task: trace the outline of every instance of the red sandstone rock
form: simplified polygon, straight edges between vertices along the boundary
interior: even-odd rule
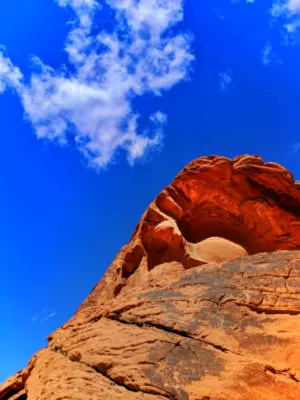
[[[103,400],[175,399],[180,400],[241,400],[247,398],[254,400],[295,400],[300,398],[300,186],[286,169],[276,163],[266,163],[258,156],[241,156],[234,159],[212,156],[195,160],[182,170],[175,179],[149,206],[137,227],[129,244],[122,249],[102,279],[72,318],[61,328],[49,336],[49,345],[31,359],[27,368],[11,378],[0,387],[0,400]]]

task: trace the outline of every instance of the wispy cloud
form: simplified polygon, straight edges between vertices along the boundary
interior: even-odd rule
[[[232,72],[229,68],[228,70],[219,73],[219,75],[220,87],[222,91],[223,91],[227,90],[232,81]]]
[[[252,4],[256,1],[254,0],[231,0],[231,3],[235,4],[239,3],[243,3],[241,2],[245,3]]]
[[[38,320],[39,316],[37,315],[36,315],[32,317],[31,322],[34,323]]]
[[[300,0],[275,0],[270,11],[272,16],[276,19],[280,20],[287,33],[292,35],[299,32],[300,24]]]
[[[42,312],[32,317],[31,322],[33,323],[35,323],[40,322],[38,323],[43,324],[45,323],[49,320],[53,318],[57,315],[55,310],[50,310],[46,308],[47,309],[42,310]]]
[[[191,50],[191,36],[184,32],[174,33],[173,27],[183,19],[183,0],[108,0],[104,3],[97,0],[57,0],[59,6],[70,8],[75,18],[71,25],[65,48],[68,56],[68,64],[56,69],[44,64],[37,56],[33,58],[34,69],[29,79],[23,77],[22,72],[0,51],[0,92],[10,87],[19,95],[27,118],[34,127],[37,137],[55,141],[62,144],[74,143],[90,164],[98,168],[104,167],[113,160],[119,149],[125,151],[130,165],[144,155],[146,151],[159,145],[162,140],[162,132],[166,117],[161,110],[156,110],[149,117],[149,125],[145,128],[139,127],[139,113],[133,108],[133,99],[148,93],[160,96],[175,85],[188,78],[193,57]],[[111,28],[107,30],[96,30],[99,14],[106,8],[110,8],[113,19]]]
[[[271,43],[268,41],[265,45],[262,51],[261,52],[261,61],[263,65],[269,65],[274,59],[275,55],[273,51],[273,47]]]
[[[291,147],[292,154],[294,155],[300,151],[300,142],[295,142],[297,143],[294,143]]]

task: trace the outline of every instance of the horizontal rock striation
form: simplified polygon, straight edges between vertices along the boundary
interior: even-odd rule
[[[183,400],[241,400],[247,398],[255,400],[297,400],[300,396],[300,186],[286,169],[276,163],[264,163],[260,157],[247,155],[231,159],[215,156],[199,158],[185,167],[174,180],[150,205],[142,217],[128,245],[123,247],[101,280],[71,319],[59,329],[48,337],[49,344],[32,358],[26,368],[0,386],[0,400],[56,400],[61,399],[84,400],[162,399]]]

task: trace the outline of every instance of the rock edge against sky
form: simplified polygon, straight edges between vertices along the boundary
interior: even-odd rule
[[[244,399],[248,397],[254,400],[291,400],[300,398],[300,282],[300,184],[294,181],[292,174],[279,164],[263,162],[260,157],[244,155],[233,159],[215,156],[199,158],[186,166],[175,179],[148,207],[128,244],[122,248],[102,279],[70,320],[48,337],[48,346],[34,355],[25,369],[9,379],[0,388],[0,400],[115,399],[148,399],[207,400]]]

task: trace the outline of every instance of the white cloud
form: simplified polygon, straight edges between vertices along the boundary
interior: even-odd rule
[[[275,18],[281,20],[284,27],[289,34],[293,34],[293,33],[297,32],[300,27],[300,0],[275,0],[271,9],[271,15]]]
[[[95,33],[98,13],[102,11],[98,0],[56,0],[61,7],[69,7],[74,13],[75,18],[68,36],[65,49],[69,58],[69,65],[57,70],[45,65],[37,56],[33,59],[35,68],[27,82],[19,70],[2,54],[0,60],[0,90],[10,87],[14,88],[20,96],[27,118],[32,124],[38,137],[67,144],[70,133],[78,148],[91,164],[96,167],[104,167],[111,161],[119,149],[126,150],[128,162],[132,164],[148,150],[159,145],[162,139],[162,128],[167,119],[161,111],[156,111],[149,119],[149,127],[143,131],[139,126],[139,116],[132,103],[133,98],[149,93],[160,96],[175,85],[188,78],[193,57],[190,46],[191,38],[188,34],[182,33],[175,34],[172,29],[183,17],[183,0],[105,0],[114,14],[114,29],[110,31],[101,30]]]
[[[273,53],[273,48],[272,44],[268,41],[265,45],[261,53],[261,61],[263,65],[269,65],[273,60],[275,56],[274,51]]]
[[[287,2],[287,6],[291,12],[297,13],[295,12],[300,12],[300,0],[288,0]]]
[[[3,93],[6,89],[7,87],[18,88],[19,88],[21,80],[23,76],[19,69],[13,65],[11,61],[3,55],[2,51],[0,49],[0,93]]]
[[[232,74],[231,70],[227,70],[219,73],[220,87],[222,91],[228,90],[227,89],[230,84],[231,84],[232,80]]]

